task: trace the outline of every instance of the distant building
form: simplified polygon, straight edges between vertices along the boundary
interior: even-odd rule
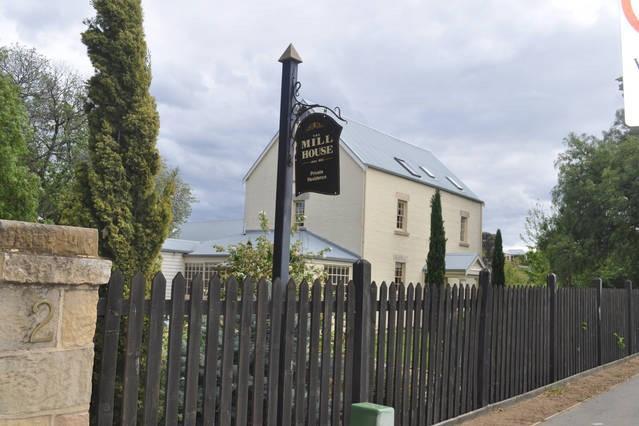
[[[365,258],[371,263],[373,279],[379,282],[423,282],[430,234],[430,201],[437,188],[441,190],[443,217],[447,241],[446,249],[447,279],[449,283],[476,283],[484,263],[481,258],[483,201],[429,151],[412,145],[350,119],[344,126],[340,142],[340,161],[341,193],[337,196],[305,194],[295,198],[291,206],[293,218],[297,218],[300,238],[306,238],[311,252],[329,248],[325,258],[311,260],[325,265],[331,281],[350,278],[352,272],[350,266],[354,259]],[[277,134],[266,147],[245,175],[245,209],[241,233],[237,222],[221,225],[212,222],[207,230],[206,223],[185,225],[179,237],[204,241],[211,247],[221,238],[230,243],[247,239],[259,229],[259,212],[264,211],[272,225],[274,217],[277,161]],[[199,263],[221,263],[224,254],[197,250],[185,251],[182,241],[173,239],[166,242],[162,250],[164,270],[168,271],[167,278],[181,267],[179,262],[168,258],[181,258],[187,272],[195,260]],[[227,230],[229,235],[220,235]]]
[[[504,257],[506,261],[512,261],[518,259],[522,259],[526,256],[526,251],[521,249],[510,249],[504,251]]]

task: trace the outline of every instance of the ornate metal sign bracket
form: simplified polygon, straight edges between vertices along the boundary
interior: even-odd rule
[[[296,127],[303,118],[309,114],[315,112],[319,112],[313,110],[319,110],[325,114],[329,112],[337,119],[347,124],[347,120],[342,117],[341,113],[341,109],[338,105],[332,108],[319,104],[310,104],[298,96],[302,85],[300,81],[296,81],[293,92],[293,100],[292,112],[293,120],[291,130],[291,134],[295,134]],[[291,137],[291,141],[295,140]]]

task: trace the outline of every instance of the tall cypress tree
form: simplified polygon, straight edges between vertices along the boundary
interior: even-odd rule
[[[501,232],[498,228],[495,239],[495,244],[493,253],[492,266],[492,286],[505,286],[505,271],[504,266],[505,262]]]
[[[429,249],[427,259],[427,272],[426,281],[430,284],[444,284],[445,280],[445,260],[446,240],[442,215],[441,198],[439,190],[437,190],[431,200],[431,221]]]
[[[161,195],[156,193],[155,184],[161,163],[156,145],[159,128],[159,118],[154,97],[150,96],[151,70],[143,29],[143,14],[140,0],[92,0],[97,16],[86,21],[87,28],[81,37],[96,72],[88,82],[89,160],[81,177],[84,183],[84,199],[94,223],[99,228],[101,254],[112,259],[115,267],[129,277],[139,270],[148,277],[160,267],[157,261],[162,242],[168,234],[171,217],[170,197],[174,188],[170,184]]]
[[[32,221],[36,220],[39,189],[39,182],[37,176],[29,171],[26,165],[27,139],[29,127],[25,108],[20,99],[18,90],[7,77],[0,75],[0,219],[25,220]]]

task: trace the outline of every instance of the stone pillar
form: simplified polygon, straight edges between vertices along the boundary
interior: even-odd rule
[[[98,258],[98,234],[94,229],[35,224],[31,223],[0,220],[0,426],[29,425],[88,425],[93,358],[93,342],[97,312],[98,287],[108,281],[111,269],[111,261]]]

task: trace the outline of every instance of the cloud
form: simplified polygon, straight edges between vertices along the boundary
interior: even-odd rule
[[[241,178],[278,128],[280,67],[277,58],[292,40],[304,59],[299,70],[303,96],[316,102],[341,106],[346,115],[417,145],[430,149],[485,201],[484,226],[489,232],[501,227],[507,247],[518,245],[526,213],[538,200],[547,203],[557,175],[552,165],[568,131],[598,133],[609,125],[622,102],[614,80],[621,74],[617,3],[597,0],[504,0],[425,2],[414,0],[393,3],[377,0],[364,3],[332,0],[299,4],[280,0],[232,2],[144,0],[146,36],[152,60],[154,78],[152,88],[161,115],[160,150],[170,165],[179,167],[201,201],[193,209],[193,219],[231,218],[243,215],[243,188]],[[62,0],[47,2],[24,0],[5,4],[0,10],[1,44],[18,41],[34,46],[50,57],[63,61],[90,76],[91,68],[79,36],[83,19],[94,14],[86,0]]]

